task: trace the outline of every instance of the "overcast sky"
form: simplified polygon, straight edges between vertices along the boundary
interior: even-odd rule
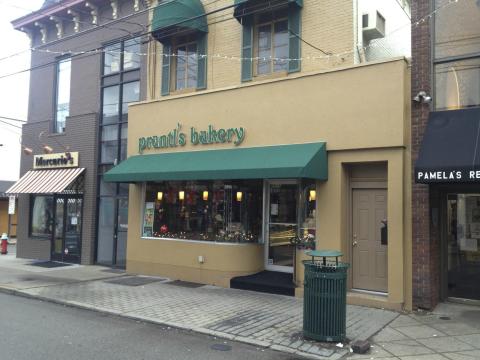
[[[20,17],[40,8],[44,0],[0,0],[0,34],[2,34],[2,45],[0,49],[0,116],[22,119],[26,120],[28,107],[28,92],[29,72],[18,74],[3,78],[2,76],[30,68],[30,51],[26,51],[30,46],[28,37],[21,32],[14,30],[10,22],[15,19]],[[0,144],[4,144],[0,148],[0,180],[15,180],[19,177],[21,129],[0,122]],[[0,117],[0,121],[4,121],[20,127],[21,123],[5,120]],[[20,51],[20,55],[5,58]]]

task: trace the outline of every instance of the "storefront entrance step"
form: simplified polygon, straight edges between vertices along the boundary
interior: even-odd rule
[[[230,288],[255,291],[281,295],[294,296],[295,292],[295,286],[293,283],[293,276],[291,273],[287,273],[270,271],[263,271],[252,275],[236,277],[231,279],[230,284]]]

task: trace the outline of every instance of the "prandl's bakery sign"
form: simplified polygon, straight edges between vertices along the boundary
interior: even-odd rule
[[[193,145],[205,145],[231,143],[235,146],[239,145],[244,141],[246,133],[246,129],[242,127],[234,128],[216,128],[212,125],[208,125],[207,129],[199,129],[195,127],[191,127],[183,132],[181,124],[177,124],[176,128],[165,134],[156,135],[138,138],[138,149],[140,154],[146,150],[155,149],[164,149],[184,146],[189,142]]]

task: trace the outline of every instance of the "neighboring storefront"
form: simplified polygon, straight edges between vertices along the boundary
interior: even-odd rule
[[[431,112],[418,159],[415,168],[415,181],[421,184],[429,184],[431,223],[432,235],[439,243],[439,299],[465,299],[480,300],[480,289],[478,285],[480,277],[480,186],[480,149],[478,145],[480,141],[480,107],[458,110]]]
[[[59,153],[38,155],[33,156],[33,168],[24,175],[12,186],[6,192],[7,194],[28,196],[29,211],[28,236],[33,239],[42,240],[50,250],[50,260],[79,263],[81,259],[83,208],[84,168],[79,167],[79,152],[73,152]]]
[[[439,301],[452,300],[479,302],[480,298],[480,236],[479,232],[480,220],[480,150],[479,146],[480,102],[480,47],[478,41],[480,30],[480,2],[473,0],[456,1],[440,0],[421,0],[412,2],[412,19],[418,19],[412,31],[412,161],[414,166],[412,208],[413,276],[413,307],[418,308],[433,309]]]
[[[247,85],[175,96],[131,105],[129,109],[128,158],[105,175],[105,181],[130,182],[127,258],[127,272],[167,276],[172,278],[229,287],[233,279],[267,270],[277,273],[295,274],[295,294],[302,295],[304,247],[341,249],[352,266],[349,278],[350,302],[393,308],[410,307],[410,241],[408,125],[409,96],[407,61],[400,59],[280,79],[255,82]],[[295,237],[303,239],[303,247],[294,248],[290,240]],[[258,101],[267,95],[270,101]]]

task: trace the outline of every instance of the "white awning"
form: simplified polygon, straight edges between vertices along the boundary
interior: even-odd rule
[[[77,178],[86,169],[82,168],[67,168],[63,169],[35,170],[30,170],[11,187],[5,192],[8,194],[43,194],[60,193],[66,190]]]

